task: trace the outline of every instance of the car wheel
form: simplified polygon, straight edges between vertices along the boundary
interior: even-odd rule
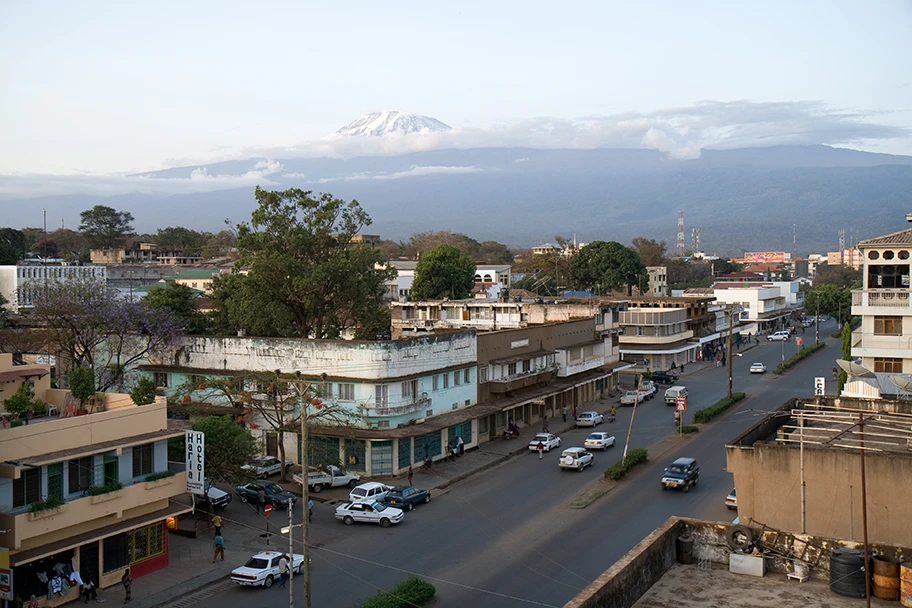
[[[343,523],[347,525],[351,525],[355,522],[351,516],[345,516],[343,519]]]
[[[358,480],[353,479],[349,481],[348,486],[348,487],[352,489],[358,486]]]
[[[303,575],[304,571],[304,563],[302,559],[301,565],[296,569],[296,574],[299,575]]]
[[[662,484],[662,490],[665,491],[669,488],[666,485]]]
[[[264,582],[263,587],[267,589],[271,587],[273,585],[274,579],[272,575],[268,575]]]
[[[685,484],[683,488],[683,492],[687,493],[690,489],[690,484]]]
[[[406,506],[406,511],[412,511],[414,508],[414,504],[412,503],[408,503]]]
[[[315,484],[312,488],[313,493],[319,493],[323,490],[323,485],[321,484]]]
[[[243,495],[241,495],[240,498],[243,503],[247,503],[248,501],[247,497]]]
[[[391,522],[389,518],[382,518],[379,523],[381,527],[388,528],[391,524]]]
[[[730,505],[726,505],[728,510],[733,510],[736,508]]]
[[[429,494],[425,496],[424,501],[425,504],[429,503],[431,499],[430,494]]]

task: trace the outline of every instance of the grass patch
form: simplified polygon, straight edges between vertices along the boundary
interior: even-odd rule
[[[593,503],[602,496],[606,494],[607,490],[600,488],[594,488],[585,491],[578,495],[570,502],[569,507],[576,509],[581,509],[585,508]]]
[[[795,355],[778,365],[772,372],[773,374],[780,375],[788,369],[807,357],[821,349],[826,345],[822,342],[817,344],[801,348]]]
[[[605,470],[603,478],[615,481],[622,479],[632,468],[639,464],[647,462],[648,458],[648,451],[644,448],[635,448],[628,452],[626,460],[619,461],[614,465]]]
[[[693,421],[697,423],[706,423],[729,408],[736,403],[742,400],[747,396],[742,392],[737,392],[732,394],[731,398],[726,397],[718,401],[714,404],[708,407],[697,410],[694,414]]]
[[[430,583],[416,576],[409,576],[408,578],[389,591],[382,591],[373,597],[355,606],[355,608],[409,608],[423,605],[432,599],[436,591],[435,587]]]
[[[699,432],[699,428],[693,425],[684,425],[681,430],[682,435],[683,434],[690,434],[694,433]]]

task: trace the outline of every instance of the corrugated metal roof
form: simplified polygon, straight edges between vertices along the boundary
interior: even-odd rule
[[[884,245],[912,245],[912,229],[907,229],[898,232],[870,239],[859,241],[857,247]]]

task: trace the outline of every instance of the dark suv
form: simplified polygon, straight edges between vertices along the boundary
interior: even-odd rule
[[[675,384],[677,380],[677,376],[674,375],[667,372],[652,372],[651,380],[657,384],[664,384],[671,385]]]
[[[666,468],[661,481],[663,490],[671,488],[681,489],[685,492],[688,492],[691,486],[697,484],[699,473],[699,468],[695,459],[683,457],[677,459]]]

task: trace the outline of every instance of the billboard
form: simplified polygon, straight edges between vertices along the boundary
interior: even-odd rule
[[[791,255],[784,252],[745,252],[743,260],[747,263],[784,263],[790,260]]]

